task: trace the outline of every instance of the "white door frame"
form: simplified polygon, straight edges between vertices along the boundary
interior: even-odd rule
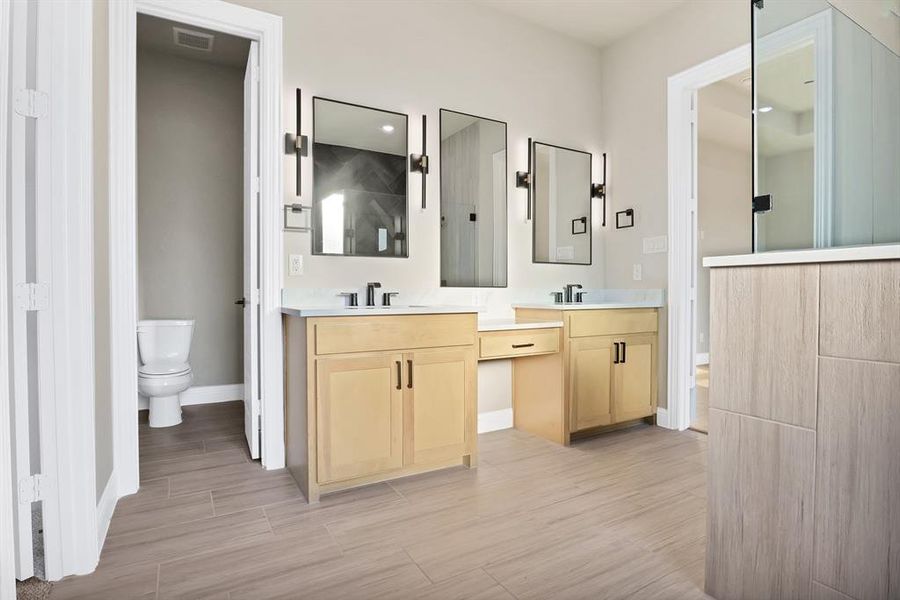
[[[0,402],[0,531],[13,532],[12,504],[13,500],[11,438],[9,402]],[[7,253],[7,244],[0,245],[0,389],[9,390],[8,362],[9,358],[8,309],[7,296],[8,292]],[[5,538],[4,543],[0,543],[0,599],[15,598],[15,565],[14,546],[11,539]],[[7,152],[8,136],[7,127],[8,119],[9,75],[7,67],[0,70],[0,148]],[[11,3],[0,1],[0,64],[8,66],[11,47],[10,29]],[[10,202],[6,192],[7,188],[6,160],[1,160],[0,165],[0,226],[0,231],[7,231],[7,213]]]
[[[748,69],[751,65],[751,44],[746,44],[668,78],[668,234],[669,238],[667,307],[668,311],[668,354],[667,377],[669,391],[665,422],[661,419],[660,424],[671,429],[684,430],[690,426],[691,414],[691,391],[694,386],[696,346],[697,244],[697,192],[696,151],[697,93],[700,88]]]
[[[281,120],[282,86],[282,20],[279,16],[217,0],[118,0],[109,4],[109,69],[110,138],[109,143],[110,344],[114,434],[114,469],[117,476],[119,497],[137,492],[139,482],[137,412],[138,408],[136,326],[137,321],[136,272],[136,20],[138,12],[256,40],[260,45],[260,299],[261,313],[260,332],[262,465],[268,469],[282,468],[284,464],[281,288],[282,284],[282,154],[283,144]]]

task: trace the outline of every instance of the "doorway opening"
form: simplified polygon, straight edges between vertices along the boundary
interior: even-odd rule
[[[145,14],[137,14],[136,61],[137,284],[139,369],[138,384],[141,427],[191,429],[189,410],[182,418],[182,406],[243,401],[245,417],[244,430],[250,458],[260,457],[259,415],[258,196],[259,97],[257,41]]]

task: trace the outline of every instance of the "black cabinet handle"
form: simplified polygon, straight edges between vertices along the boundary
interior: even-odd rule
[[[618,342],[614,342],[614,359],[613,364],[619,364],[619,344]]]
[[[626,363],[626,348],[627,346],[625,342],[622,342],[622,354],[621,363]]]
[[[532,343],[522,343],[520,344],[512,344],[512,348],[515,349],[532,347],[536,344]]]
[[[408,370],[408,378],[407,387],[411,389],[413,386],[413,360],[407,360]]]
[[[395,361],[397,370],[397,380],[396,389],[398,390],[402,389],[402,367],[400,361]]]

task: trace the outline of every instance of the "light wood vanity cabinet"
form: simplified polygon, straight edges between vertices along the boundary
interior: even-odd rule
[[[311,503],[317,501],[320,494],[457,464],[476,465],[476,314],[358,316],[354,317],[285,317],[286,440],[287,466]]]
[[[565,444],[569,443],[572,435],[602,427],[655,416],[657,401],[657,344],[658,316],[656,308],[620,309],[575,309],[562,307],[558,309],[517,308],[516,317],[518,322],[562,321],[564,325],[562,333],[564,378],[558,396],[563,404],[563,418],[554,434],[549,437],[536,429],[532,432]],[[528,398],[529,390],[523,386],[515,390],[526,397],[515,406],[532,407],[553,399]],[[528,416],[524,415],[522,421],[529,422]]]

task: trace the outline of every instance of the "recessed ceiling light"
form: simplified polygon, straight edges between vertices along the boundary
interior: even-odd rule
[[[773,107],[771,106],[764,106],[759,109],[759,110],[761,113],[765,113],[769,112],[773,110]]]
[[[381,127],[381,128],[383,132],[388,133],[392,133],[395,129],[393,125],[386,124]]]

